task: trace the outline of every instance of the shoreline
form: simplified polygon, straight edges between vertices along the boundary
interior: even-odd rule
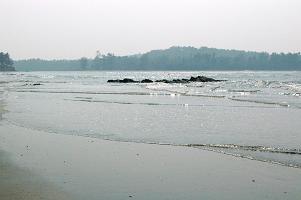
[[[42,199],[49,200],[55,199],[59,200],[63,200],[76,199],[71,195],[67,193],[57,186],[51,183],[41,176],[37,175],[31,170],[22,166],[15,161],[16,156],[12,152],[3,150],[3,146],[1,144],[5,143],[5,137],[2,133],[2,126],[5,121],[3,120],[3,116],[6,112],[4,102],[3,104],[3,99],[0,99],[0,162],[0,199],[3,200],[38,200]]]
[[[301,170],[297,169],[258,161],[243,159],[231,156],[199,149],[174,146],[111,141],[80,136],[55,134],[19,127],[8,123],[3,120],[0,125],[0,149],[8,152],[13,163],[21,170],[21,174],[25,174],[22,170],[28,171],[30,175],[25,179],[32,180],[38,177],[46,181],[46,185],[53,185],[54,190],[61,191],[65,194],[72,194],[72,198],[67,195],[66,199],[73,199],[77,197],[81,199],[125,199],[129,198],[144,199],[242,199],[298,199],[301,195],[300,189],[301,181]],[[16,194],[23,195],[27,193],[23,190],[8,185]],[[37,185],[32,187],[32,193],[40,194],[41,188]],[[26,182],[19,182],[15,179],[15,184],[26,186]],[[49,198],[46,191],[44,198]],[[9,167],[13,172],[15,167]],[[0,184],[5,184],[1,178]],[[64,199],[52,197],[51,199]]]
[[[17,199],[29,200],[44,199],[58,200],[81,199],[97,200],[101,199],[112,200],[131,199],[154,200],[168,199],[172,200],[221,199],[244,199],[248,200],[259,199],[287,199],[294,200],[300,199],[301,169],[243,158],[197,148],[188,148],[184,146],[161,145],[155,144],[115,141],[81,136],[58,134],[18,126],[2,118],[5,111],[4,102],[0,100],[0,199],[6,200]]]

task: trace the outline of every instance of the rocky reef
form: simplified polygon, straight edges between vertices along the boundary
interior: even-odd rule
[[[165,79],[155,80],[155,81],[148,79],[144,79],[140,81],[137,81],[129,78],[119,79],[109,80],[106,82],[111,83],[151,83],[155,82],[172,83],[182,83],[199,82],[216,82],[225,81],[223,80],[218,80],[211,78],[203,76],[199,76],[193,77],[193,76],[189,79],[175,79],[169,80]]]

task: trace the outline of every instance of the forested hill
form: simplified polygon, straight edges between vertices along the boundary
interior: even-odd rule
[[[8,53],[6,53],[0,52],[0,71],[15,71],[15,67],[14,69],[13,65],[14,64],[12,59],[10,57]]]
[[[28,59],[26,60],[20,60],[14,61],[14,65],[17,71],[73,71],[82,70],[82,68],[79,60],[52,60],[32,59]]]
[[[301,57],[300,53],[276,53],[254,52],[234,50],[229,50],[203,47],[199,48],[189,47],[173,47],[163,50],[155,50],[142,54],[126,56],[117,56],[111,53],[105,54],[98,53],[97,56],[93,59],[82,58],[77,60],[47,60],[35,59],[15,61],[15,66],[18,71],[47,70],[301,70]]]

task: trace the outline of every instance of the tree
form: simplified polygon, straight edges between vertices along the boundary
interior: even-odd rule
[[[86,70],[88,65],[88,58],[84,57],[83,56],[80,60],[80,63],[81,69]]]
[[[10,57],[8,53],[6,53],[0,52],[0,71],[15,71],[15,70],[13,66],[13,61]]]

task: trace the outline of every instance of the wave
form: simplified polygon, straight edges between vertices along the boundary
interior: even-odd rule
[[[188,94],[176,92],[169,91],[167,91],[171,93],[160,93],[142,92],[98,92],[80,91],[52,91],[34,90],[16,90],[13,92],[28,93],[44,93],[63,94],[92,94],[99,95],[97,94],[110,95],[133,95],[140,96],[138,95],[145,96],[155,95],[160,96],[173,95],[177,94],[183,96],[203,97],[214,98],[225,98],[225,96],[219,95],[215,95],[197,94]]]
[[[234,101],[248,102],[253,103],[263,104],[274,105],[285,107],[290,107],[290,104],[279,102],[274,102],[264,101],[258,100],[242,99],[230,97],[227,98]]]
[[[222,95],[211,95],[207,94],[209,95],[203,94],[187,94],[183,96],[186,96],[199,97],[214,98],[226,98],[226,96]]]
[[[250,90],[244,89],[246,90],[242,89],[229,89],[228,92],[236,92],[251,93],[256,93],[262,91],[260,90]]]
[[[200,97],[217,98],[224,98],[227,96],[223,95],[218,95],[202,94],[191,94],[188,92],[184,92],[173,90],[168,89],[164,88],[157,88],[147,87],[145,88],[153,91],[166,92],[168,92],[174,94],[183,96]],[[216,87],[216,89],[218,88],[220,87]]]
[[[297,149],[281,148],[275,147],[257,146],[244,145],[230,144],[187,144],[182,146],[195,147],[202,147],[213,148],[228,149],[243,150],[248,151],[267,152],[272,153],[291,154],[301,155],[301,149]]]
[[[226,155],[253,160],[290,167],[297,168],[301,169],[301,157],[296,160],[293,159],[288,161],[282,158],[289,156],[301,156],[301,149],[289,148],[283,148],[267,146],[259,146],[232,144],[180,144],[176,143],[160,142],[152,141],[141,139],[130,139],[120,138],[113,134],[107,134],[97,135],[93,134],[77,133],[73,131],[69,133],[62,132],[57,130],[49,129],[38,128],[38,127],[27,126],[24,124],[19,124],[18,122],[5,119],[5,121],[13,125],[29,129],[41,131],[45,131],[49,133],[58,134],[64,134],[92,138],[118,142],[140,143],[157,145],[174,146],[191,148],[195,148],[208,151],[212,151],[217,153],[221,153]],[[260,153],[267,153],[279,155],[281,156],[278,159],[274,157],[264,156],[260,155]],[[247,152],[254,152],[257,154],[252,154]]]
[[[52,91],[34,90],[16,90],[13,92],[28,93],[42,93],[59,94],[96,94],[94,95],[100,94],[117,95],[152,95],[152,93],[144,92],[100,92],[82,91]],[[160,94],[155,94],[158,95],[164,95],[166,94],[162,94],[158,93]]]
[[[224,105],[206,104],[179,104],[181,103],[175,104],[163,103],[145,102],[133,102],[117,101],[99,100],[93,100],[93,98],[89,97],[74,97],[77,99],[65,99],[63,100],[72,101],[86,102],[93,103],[102,103],[128,105],[139,105],[158,106],[172,106],[191,107],[220,107],[245,108],[267,108],[269,109],[274,107],[257,106],[243,105]]]
[[[255,146],[248,146],[228,144],[190,144],[186,145],[181,145],[184,146],[201,149],[211,151],[228,155],[236,157],[265,162],[284,166],[289,167],[297,168],[301,169],[301,153],[300,149],[295,149],[277,148],[273,147]]]
[[[9,81],[0,81],[0,84],[5,84],[9,83]]]
[[[144,96],[153,96],[151,95],[159,96],[174,95],[192,97],[216,98],[220,99],[222,98],[226,98],[230,100],[235,101],[254,103],[261,104],[270,105],[274,105],[284,107],[289,107],[300,108],[299,106],[295,105],[287,104],[289,103],[279,102],[266,101],[258,100],[244,99],[233,97],[227,97],[223,95],[198,94],[194,94],[172,93],[163,93],[157,92],[159,93],[143,92],[112,92],[110,91],[106,92],[78,91],[55,91],[35,90],[16,90],[13,92],[28,93],[41,93],[62,94],[77,94],[98,95],[123,95]],[[116,102],[92,100],[91,98],[88,98],[89,102],[115,103],[124,104],[136,104],[138,103],[128,102],[122,102],[116,101]],[[153,105],[180,105],[187,106],[187,104],[170,104],[148,103],[140,103],[138,104]],[[259,106],[255,106],[245,105],[247,106],[239,105],[234,105],[229,107],[257,107]],[[196,105],[192,105],[194,104],[188,106],[219,106],[217,105],[202,105],[204,104]],[[79,98],[83,98],[81,101],[85,101],[83,97],[77,97],[79,102]],[[260,106],[262,108],[270,108],[272,107],[268,107]],[[171,92],[173,91],[168,91]]]

